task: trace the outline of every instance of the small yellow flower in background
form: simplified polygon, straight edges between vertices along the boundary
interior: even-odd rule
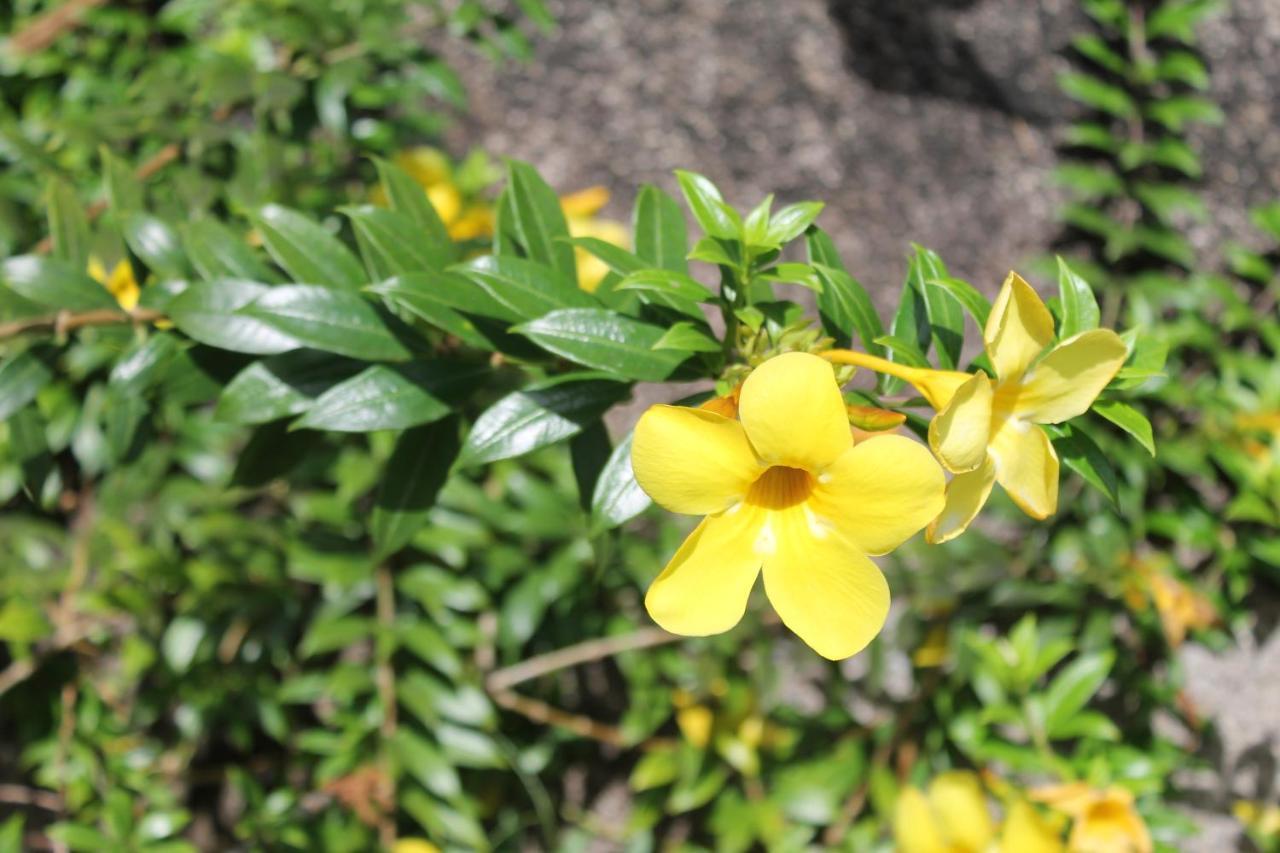
[[[1136,809],[1133,794],[1126,789],[1114,786],[1103,789],[1094,789],[1081,782],[1040,788],[1032,792],[1031,797],[1072,818],[1073,823],[1068,842],[1069,853],[1151,853],[1153,845],[1148,828]]]
[[[600,185],[561,197],[561,205],[564,212],[571,237],[592,237],[621,248],[629,248],[630,238],[628,229],[622,223],[596,218],[599,211],[608,203],[609,195],[608,190]],[[579,287],[588,292],[594,292],[610,271],[609,265],[581,247],[574,247]]]
[[[440,853],[439,848],[430,842],[423,839],[409,838],[397,840],[392,848],[392,853]]]
[[[933,544],[947,541],[963,533],[985,503],[995,482],[999,483],[1022,510],[1033,518],[1043,519],[1057,511],[1059,460],[1047,434],[1037,425],[1060,423],[1085,413],[1126,361],[1127,349],[1120,337],[1108,328],[1085,331],[1063,341],[1040,358],[1054,338],[1053,317],[1030,285],[1015,273],[1010,273],[996,299],[984,330],[985,351],[997,377],[994,381],[982,372],[973,374],[906,367],[859,353],[828,352],[831,361],[863,365],[900,378],[914,385],[937,411],[929,430],[930,445],[944,466],[956,475],[948,484],[945,509],[929,527],[928,538]]]
[[[704,636],[729,630],[741,619],[757,576],[763,571],[765,592],[784,623],[820,655],[834,660],[850,656],[865,647],[880,631],[889,607],[889,590],[883,575],[867,555],[886,554],[925,526],[943,507],[944,475],[925,447],[900,435],[885,435],[854,444],[843,401],[831,364],[816,356],[798,352],[775,356],[753,371],[740,389],[737,421],[709,410],[663,405],[651,407],[636,425],[631,458],[638,483],[658,504],[673,512],[706,515],[651,586],[644,601],[652,618],[667,631],[688,636]]]
[[[1064,848],[1058,832],[1026,800],[1016,799],[1008,809],[1002,826],[998,827],[992,816],[984,790],[977,774],[965,771],[949,771],[936,776],[925,791],[908,786],[899,793],[893,818],[893,832],[898,853],[1032,853],[1062,853]]]
[[[494,219],[491,203],[482,199],[467,201],[455,181],[452,163],[444,153],[434,148],[419,146],[399,152],[393,158],[393,163],[422,186],[431,204],[446,227],[451,238],[456,241],[484,238],[492,234]],[[374,203],[384,205],[388,202],[382,186],[375,186],[369,195]]]
[[[125,260],[120,260],[109,274],[102,262],[97,257],[90,257],[87,266],[89,276],[104,286],[112,295],[123,310],[131,311],[138,306],[141,291],[130,264]]]
[[[1250,832],[1264,839],[1272,841],[1280,840],[1280,806],[1272,805],[1262,805],[1255,802],[1241,800],[1235,802],[1232,807],[1232,813],[1246,828]]]
[[[1207,629],[1217,623],[1218,615],[1216,609],[1207,596],[1174,575],[1169,567],[1163,563],[1148,559],[1134,561],[1133,575],[1129,586],[1125,592],[1126,603],[1135,611],[1145,611],[1148,601],[1154,605],[1167,641],[1172,648],[1180,646],[1190,631]]]

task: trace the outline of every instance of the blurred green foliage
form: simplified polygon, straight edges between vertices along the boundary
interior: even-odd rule
[[[540,0],[489,3],[428,0],[139,0],[118,2],[15,0],[0,11],[0,83],[0,250],[6,254],[29,247],[43,234],[37,214],[47,179],[60,175],[85,195],[100,188],[100,147],[143,168],[158,168],[156,200],[169,211],[248,209],[270,200],[325,212],[342,203],[371,171],[364,159],[436,137],[466,99],[464,83],[437,53],[445,38],[467,42],[497,60],[530,56],[526,31],[553,26]]]

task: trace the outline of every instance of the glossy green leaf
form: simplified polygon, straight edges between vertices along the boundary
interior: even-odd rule
[[[353,208],[344,208],[343,212],[350,218],[365,257],[367,269],[371,278],[377,280],[401,274],[440,270],[453,261],[452,242],[439,243],[434,241],[412,220],[406,216],[390,210],[367,205]]]
[[[429,513],[460,449],[458,423],[454,417],[405,431],[399,438],[385,469],[381,485],[375,499],[370,529],[377,551],[377,558],[382,559],[404,547],[427,522]]]
[[[408,365],[374,365],[326,390],[311,404],[293,427],[338,432],[366,432],[405,429],[440,419],[449,413],[450,407],[434,395],[431,390],[446,381],[449,367],[444,364],[416,362]]]
[[[1062,74],[1058,79],[1059,86],[1069,96],[1091,107],[1120,118],[1127,118],[1135,114],[1136,108],[1132,99],[1124,90],[1090,75],[1077,73]]]
[[[585,366],[612,373],[621,377],[643,381],[661,381],[669,376],[684,359],[688,353],[652,349],[666,333],[663,328],[598,308],[568,308],[555,311],[516,327],[512,330],[529,338],[547,351]]]
[[[813,227],[807,233],[806,244],[809,261],[822,280],[823,288],[818,297],[819,312],[824,328],[842,347],[852,343],[852,335],[856,331],[866,352],[883,356],[883,348],[874,341],[884,333],[878,312],[865,288],[848,273],[831,237],[819,228]]]
[[[254,223],[268,251],[275,260],[296,282],[349,290],[360,288],[367,281],[360,261],[330,232],[301,213],[275,204],[269,204],[259,210]]]
[[[87,273],[59,259],[34,255],[25,255],[6,259],[0,267],[0,279],[11,289],[27,299],[52,309],[78,311],[119,308],[116,301],[104,286],[90,278]]]
[[[594,237],[564,238],[572,245],[581,248],[603,261],[616,273],[621,276],[647,268],[648,264],[643,260],[625,249]]]
[[[236,279],[218,279],[213,281],[194,283],[170,302],[168,313],[169,319],[183,332],[196,341],[212,346],[236,352],[267,355],[281,353],[304,346],[298,338],[256,316],[241,312],[272,289],[268,285]]]
[[[426,240],[436,247],[447,247],[447,253],[452,254],[452,243],[445,224],[428,198],[424,188],[401,168],[382,158],[374,157],[374,161],[381,183],[393,210],[409,219],[418,226]]]
[[[129,164],[111,152],[106,146],[101,146],[100,151],[102,162],[105,194],[111,210],[117,214],[128,213],[142,208],[144,203],[143,187]]]
[[[1057,259],[1059,292],[1062,316],[1059,334],[1060,339],[1067,339],[1081,332],[1097,328],[1100,321],[1100,311],[1091,287],[1083,278],[1070,268],[1060,255]]]
[[[508,184],[512,231],[529,258],[533,261],[551,267],[567,280],[577,281],[576,264],[572,247],[563,241],[569,236],[566,220],[558,197],[554,191],[529,164],[513,160],[508,162]]]
[[[739,238],[742,225],[740,218],[724,201],[719,191],[710,180],[699,174],[678,169],[675,174],[687,204],[695,219],[708,236],[728,240],[735,240]]]
[[[1151,424],[1143,414],[1129,404],[1114,400],[1103,400],[1095,403],[1092,408],[1094,412],[1122,429],[1134,438],[1154,457],[1157,453]]]
[[[679,273],[687,273],[686,255],[688,251],[687,229],[683,211],[671,196],[654,186],[645,184],[638,193],[633,214],[633,225],[636,255],[644,260],[648,265]]]
[[[804,233],[815,221],[825,206],[822,202],[807,201],[788,205],[777,211],[771,219],[765,237],[766,245],[783,245]]]
[[[1053,679],[1045,692],[1045,720],[1047,730],[1051,735],[1084,708],[1105,682],[1114,662],[1114,655],[1109,652],[1083,654],[1064,667]]]
[[[678,350],[688,352],[704,352],[713,353],[722,351],[722,345],[707,331],[705,327],[691,322],[681,321],[672,325],[652,347],[656,350]]]
[[[1054,426],[1042,426],[1050,436],[1061,461],[1109,499],[1114,504],[1117,500],[1118,481],[1115,471],[1106,455],[1088,433],[1076,424],[1065,424]]]
[[[391,330],[387,319],[379,313],[371,303],[357,294],[315,285],[285,285],[268,289],[247,305],[237,310],[238,315],[255,319],[304,346],[355,358],[377,361],[393,361],[409,359],[411,352]]]
[[[246,241],[225,225],[211,218],[203,218],[189,224],[182,229],[183,247],[190,262],[200,276],[207,280],[222,278],[236,278],[248,280],[270,282],[276,279],[275,275]]]
[[[509,394],[491,406],[476,420],[465,442],[459,461],[463,465],[481,464],[522,455],[573,436],[598,418],[603,412],[629,395],[631,386],[594,374],[571,374]]]
[[[591,499],[591,516],[593,529],[599,531],[611,529],[620,525],[643,512],[652,502],[636,481],[631,461],[632,432],[628,434],[613,450],[598,477]]]
[[[190,268],[177,231],[157,217],[140,212],[125,215],[123,223],[123,234],[131,250],[152,270],[161,275],[176,278],[183,278],[189,274]]]
[[[481,287],[493,301],[505,307],[513,318],[524,320],[538,318],[558,308],[596,306],[598,301],[576,287],[576,281],[569,281],[548,267],[523,259],[506,256],[483,256],[451,270],[470,279]]]
[[[301,349],[270,358],[255,361],[237,374],[226,386],[219,398],[215,414],[220,420],[243,424],[260,424],[303,413],[328,389],[352,377],[360,368],[360,363],[328,353],[307,349]]]

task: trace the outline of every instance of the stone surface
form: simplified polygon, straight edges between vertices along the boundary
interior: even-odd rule
[[[1075,108],[1057,90],[1054,77],[1069,66],[1063,54],[1072,36],[1088,26],[1072,0],[553,0],[561,31],[538,42],[536,62],[499,69],[442,44],[470,84],[474,111],[453,130],[449,143],[456,151],[474,146],[532,161],[562,191],[602,183],[615,192],[608,214],[626,219],[636,185],[652,181],[674,192],[673,168],[705,172],[741,207],[772,191],[783,202],[818,197],[829,204],[819,222],[834,235],[852,272],[885,301],[901,281],[911,240],[938,250],[954,272],[992,294],[1007,271],[1044,252],[1060,231],[1053,214],[1061,198],[1049,177],[1057,159],[1053,140]],[[1212,97],[1226,110],[1226,124],[1193,132],[1207,169],[1202,188],[1211,215],[1191,233],[1193,242],[1211,264],[1224,240],[1255,242],[1247,222],[1247,207],[1280,198],[1280,0],[1232,0],[1224,14],[1204,25],[1201,45],[1213,76]],[[1280,733],[1280,640],[1262,640],[1217,656],[1190,645],[1184,655],[1192,696],[1224,733],[1213,759],[1217,770],[1192,814],[1204,830],[1187,851],[1233,850],[1238,832],[1225,811],[1234,797],[1275,796],[1273,741]]]

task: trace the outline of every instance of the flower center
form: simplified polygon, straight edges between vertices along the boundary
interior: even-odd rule
[[[814,479],[806,470],[781,466],[771,466],[753,484],[746,497],[747,503],[763,509],[778,510],[789,508],[805,501],[813,491]]]

